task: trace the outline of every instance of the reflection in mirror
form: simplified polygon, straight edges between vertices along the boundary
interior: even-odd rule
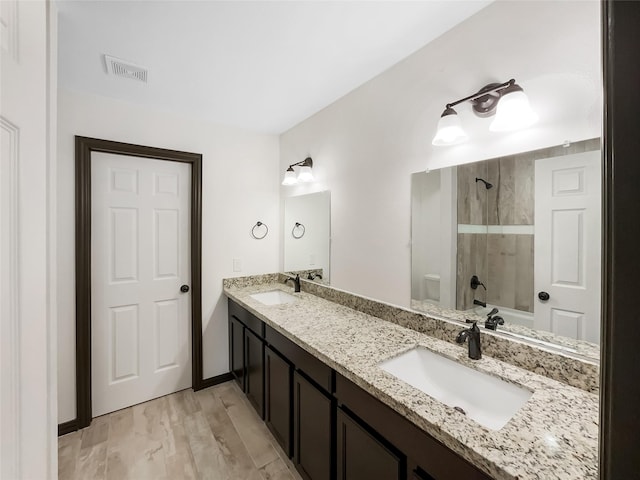
[[[474,319],[486,328],[524,339],[529,339],[595,359],[599,357],[601,273],[601,164],[599,138],[585,141],[412,175],[412,308],[454,320]]]
[[[303,278],[329,284],[330,275],[330,191],[284,198],[284,272],[301,273]]]

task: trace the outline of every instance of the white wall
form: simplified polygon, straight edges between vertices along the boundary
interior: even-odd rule
[[[599,2],[503,2],[499,0],[382,74],[282,135],[280,141],[280,174],[291,164],[311,155],[314,161],[314,174],[318,180],[313,186],[281,187],[283,196],[330,189],[332,198],[332,240],[331,253],[332,285],[407,307],[410,302],[410,174],[417,171],[489,158],[600,136],[601,103]],[[490,82],[502,82],[514,77],[525,90],[541,119],[533,128],[509,134],[495,134],[488,131],[490,120],[474,117],[467,103],[456,108],[471,138],[469,143],[452,147],[434,147],[430,144],[445,104],[471,94]]]
[[[58,234],[58,382],[59,397],[58,422],[64,422],[75,418],[75,337],[74,230],[74,135],[78,135],[199,153],[203,154],[203,231],[202,299],[204,378],[228,372],[227,300],[222,293],[222,279],[226,277],[273,272],[279,269],[279,200],[278,137],[269,135],[260,135],[96,96],[60,91],[58,111],[58,207],[59,211]],[[251,238],[250,229],[259,219],[270,227],[270,235],[260,242]],[[241,259],[242,272],[233,272],[233,258]]]

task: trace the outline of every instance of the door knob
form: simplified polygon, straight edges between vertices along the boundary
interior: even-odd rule
[[[546,301],[550,299],[550,295],[546,292],[542,291],[538,293],[538,298],[542,301]]]
[[[189,286],[185,284],[181,286],[180,289],[181,292],[186,293],[189,291]]]

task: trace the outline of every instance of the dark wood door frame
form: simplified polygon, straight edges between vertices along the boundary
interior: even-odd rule
[[[640,111],[640,57],[638,50],[640,43],[640,1],[605,0],[602,4],[602,29],[604,88],[603,144],[604,168],[604,232],[603,311],[601,367],[600,430],[600,479],[609,480],[640,478],[640,456],[637,451],[640,444],[640,410],[637,403],[640,398],[640,322],[638,314],[638,277],[640,270],[640,141],[638,116]]]
[[[201,272],[202,256],[202,155],[198,154],[76,136],[75,141],[76,233],[75,239],[76,251],[76,385],[77,413],[75,429],[89,426],[92,417],[91,380],[91,163],[92,153],[98,152],[191,164],[191,289],[192,361],[192,389],[197,390],[203,388],[202,329],[201,301],[202,297]]]

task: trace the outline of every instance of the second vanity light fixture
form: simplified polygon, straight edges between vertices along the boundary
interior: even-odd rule
[[[490,131],[497,132],[510,131],[530,126],[538,120],[538,116],[532,110],[528,99],[522,88],[516,84],[514,78],[508,81],[500,84],[494,83],[487,85],[475,93],[456,101],[447,104],[438,123],[438,128],[432,144],[436,146],[453,145],[461,143],[468,139],[457,113],[452,107],[467,101],[471,102],[474,113],[481,118],[496,115],[489,128]]]
[[[314,181],[314,177],[312,172],[313,162],[310,156],[306,158],[306,159],[300,162],[290,165],[286,171],[284,178],[281,185],[293,185],[297,183]],[[293,167],[300,167],[299,173],[296,175],[295,171]]]

